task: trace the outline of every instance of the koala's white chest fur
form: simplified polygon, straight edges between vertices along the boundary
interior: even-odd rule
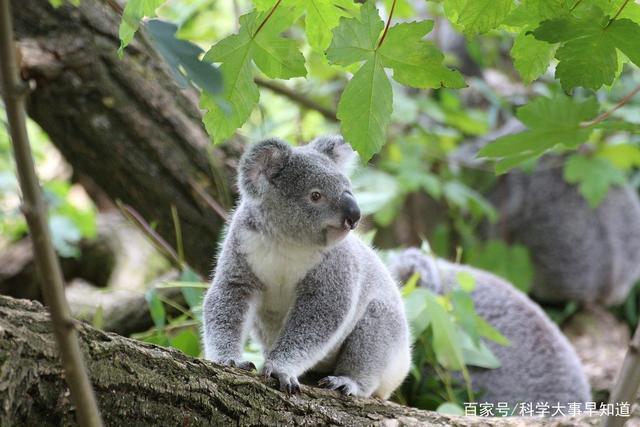
[[[277,335],[282,325],[284,318],[294,302],[296,286],[304,277],[321,259],[321,254],[316,250],[303,249],[297,246],[292,246],[273,241],[256,232],[244,229],[241,240],[242,251],[245,255],[249,265],[256,276],[265,286],[258,309],[257,313],[260,318],[261,327],[259,333],[264,344],[270,345]]]

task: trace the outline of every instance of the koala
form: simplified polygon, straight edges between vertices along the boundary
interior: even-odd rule
[[[584,303],[598,303],[609,305],[621,303],[640,276],[640,202],[635,191],[628,185],[611,188],[602,203],[595,208],[591,208],[575,186],[564,181],[561,157],[547,156],[541,160],[533,172],[512,171],[502,178],[489,197],[502,214],[499,222],[490,233],[524,245],[529,248],[535,272],[531,295],[542,301],[554,302],[572,300]]]
[[[376,253],[351,232],[360,220],[360,211],[351,190],[351,184],[345,173],[355,154],[340,136],[318,138],[307,145],[295,148],[278,139],[269,139],[252,146],[242,157],[239,166],[240,199],[229,225],[216,266],[213,281],[203,301],[203,334],[206,359],[223,364],[251,368],[251,364],[240,360],[244,343],[249,333],[262,348],[265,359],[262,375],[277,378],[281,391],[299,393],[299,376],[308,372],[321,375],[320,386],[340,391],[347,395],[387,397],[402,383],[410,368],[409,330],[398,286]]]
[[[475,278],[476,286],[472,295],[476,312],[511,341],[510,346],[503,346],[488,340],[483,341],[501,362],[501,368],[487,369],[473,367],[469,369],[473,388],[483,392],[479,401],[492,403],[507,402],[510,407],[526,402],[548,402],[550,406],[560,403],[566,406],[571,402],[583,403],[591,400],[590,386],[583,368],[574,350],[566,338],[538,305],[506,281],[490,273],[464,265],[455,264],[427,255],[414,247],[403,251],[390,260],[389,269],[395,278],[404,282],[415,272],[420,274],[419,285],[438,293],[446,292],[455,286],[458,272],[468,272]]]

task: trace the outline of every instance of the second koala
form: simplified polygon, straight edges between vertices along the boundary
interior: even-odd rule
[[[467,266],[456,264],[424,254],[419,249],[411,248],[396,255],[389,264],[389,269],[398,280],[405,281],[415,272],[420,273],[420,285],[438,293],[445,293],[455,287],[457,274],[461,272],[469,273],[475,278],[476,287],[471,296],[477,313],[512,342],[506,347],[488,340],[486,344],[502,363],[498,369],[471,368],[470,373],[473,386],[482,392],[481,401],[496,405],[504,401],[511,407],[524,403],[547,403],[551,405],[559,403],[566,407],[572,403],[581,404],[591,400],[590,387],[582,365],[574,349],[559,329],[536,303],[504,280],[490,273]]]
[[[305,146],[294,148],[277,139],[266,140],[250,148],[241,160],[239,168],[240,201],[231,221],[218,261],[213,282],[203,302],[205,358],[215,362],[246,367],[250,365],[240,360],[244,343],[250,332],[263,349],[265,360],[263,375],[275,377],[279,381],[280,389],[292,393],[299,391],[298,377],[309,370],[326,376],[318,384],[350,395],[387,397],[402,383],[410,368],[410,349],[408,325],[398,287],[375,252],[352,233],[360,218],[360,211],[351,191],[351,183],[343,172],[355,154],[341,137],[323,137]]]

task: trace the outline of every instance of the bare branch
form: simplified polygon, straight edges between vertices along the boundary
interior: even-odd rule
[[[266,88],[276,93],[286,97],[304,107],[318,112],[329,120],[336,122],[338,121],[336,112],[329,108],[323,106],[317,102],[302,95],[301,94],[273,81],[264,79],[259,77],[254,78],[254,80],[258,85]]]

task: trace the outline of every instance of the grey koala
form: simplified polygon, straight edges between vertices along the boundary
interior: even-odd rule
[[[591,208],[575,186],[565,182],[559,157],[547,156],[541,160],[533,172],[512,171],[502,178],[490,197],[501,214],[500,220],[491,233],[524,245],[529,248],[535,270],[532,294],[538,299],[550,302],[572,300],[584,303],[602,303],[608,305],[622,302],[635,282],[640,279],[640,202],[635,191],[627,185],[611,188],[602,203],[595,208]]]
[[[401,252],[390,260],[389,269],[396,278],[404,282],[415,272],[420,274],[419,284],[437,293],[447,292],[456,284],[456,275],[460,272],[468,272],[475,278],[476,286],[472,294],[476,312],[511,341],[510,346],[503,346],[491,341],[484,342],[501,362],[501,367],[494,369],[470,368],[473,389],[484,391],[479,400],[492,403],[507,402],[510,407],[525,402],[549,402],[549,407],[558,403],[566,405],[572,402],[583,403],[591,400],[590,387],[582,365],[570,343],[555,324],[549,319],[541,308],[509,283],[490,273],[470,267],[453,263],[427,255],[417,249],[413,248]]]
[[[262,375],[276,377],[282,390],[292,394],[299,391],[298,377],[309,371],[327,376],[320,380],[319,385],[351,395],[387,397],[402,383],[410,367],[410,347],[408,326],[397,284],[375,252],[350,231],[355,228],[360,218],[360,212],[351,190],[351,184],[344,172],[355,154],[340,136],[319,138],[307,145],[294,148],[277,139],[265,140],[250,148],[241,159],[239,167],[240,201],[230,223],[219,257],[213,281],[204,299],[204,342],[206,360],[249,368],[251,364],[240,360],[243,346],[249,332],[262,347],[265,359]]]

